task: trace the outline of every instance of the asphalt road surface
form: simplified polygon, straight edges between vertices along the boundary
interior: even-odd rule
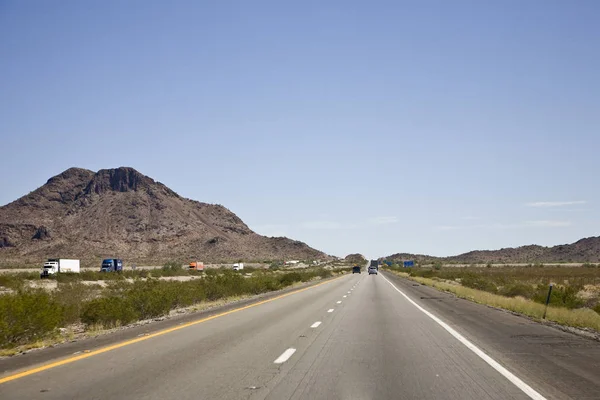
[[[29,366],[16,371],[5,370],[0,377],[0,399],[11,399],[276,399],[600,399],[600,343],[532,322],[527,319],[455,298],[385,273],[370,276],[363,274],[348,275],[256,304],[226,311],[188,325],[175,325],[176,330],[163,331],[128,342],[117,342],[113,349],[102,348],[55,360],[45,366]]]

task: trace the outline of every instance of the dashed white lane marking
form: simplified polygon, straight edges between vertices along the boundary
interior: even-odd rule
[[[297,350],[293,348],[289,348],[283,352],[274,362],[276,364],[280,364],[286,362],[296,351]]]
[[[342,301],[338,301],[335,303],[340,304],[342,303]]]
[[[334,309],[330,309],[326,312],[331,313],[335,310]]]
[[[349,291],[346,293],[350,294],[352,292]]]
[[[391,282],[382,275],[382,278],[386,281],[407,300],[426,315],[445,329],[449,333],[493,368],[516,386],[532,399],[537,400],[546,400],[546,398],[532,388],[515,375],[508,370],[481,350],[459,333],[439,318],[419,305],[400,290]]]
[[[320,321],[318,321],[316,322],[311,325],[311,328],[317,328],[322,322]]]
[[[347,295],[344,295],[343,298],[347,298]]]

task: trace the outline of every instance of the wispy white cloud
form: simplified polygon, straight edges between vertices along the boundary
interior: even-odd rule
[[[380,217],[375,217],[368,220],[372,224],[378,225],[391,224],[399,222],[398,218],[395,216],[378,216]]]
[[[477,220],[481,219],[479,217],[471,216],[466,216],[461,219],[466,220]]]
[[[316,220],[314,221],[309,221],[301,223],[300,226],[301,228],[315,230],[332,230],[349,229],[353,229],[357,227],[357,224],[343,223],[327,220]]]
[[[578,200],[576,201],[542,201],[536,202],[526,203],[526,206],[531,207],[557,207],[573,205],[580,205],[585,204],[588,202],[583,200]]]

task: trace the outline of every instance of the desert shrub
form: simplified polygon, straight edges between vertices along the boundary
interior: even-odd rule
[[[290,272],[280,276],[280,283],[284,286],[288,286],[293,284],[302,280],[302,275],[298,272]],[[310,274],[306,274],[306,277],[310,279],[308,276]]]
[[[139,316],[135,311],[130,302],[124,301],[123,297],[111,296],[109,297],[102,297],[88,301],[82,308],[81,321],[87,325],[100,324],[107,326],[114,326],[120,324],[127,324],[139,318]]]
[[[4,274],[0,274],[0,287],[3,287],[11,289],[16,290],[23,288],[25,283],[25,280],[20,278],[13,274],[6,273]]]
[[[176,302],[177,296],[177,292],[175,282],[164,282],[149,279],[145,281],[136,281],[132,286],[125,294],[124,300],[130,304],[141,319],[155,318],[167,314]]]
[[[519,296],[530,299],[534,297],[536,292],[536,288],[531,285],[526,284],[522,283],[514,283],[502,287],[498,292],[498,294],[509,297],[515,297]]]
[[[235,296],[243,293],[242,289],[246,283],[246,278],[230,270],[225,270],[221,275],[213,276],[208,276],[205,279],[207,300],[215,300],[231,296]]]
[[[7,348],[41,339],[55,330],[63,322],[63,308],[54,300],[50,294],[42,290],[23,290],[16,293],[3,295],[0,296],[0,347]]]
[[[497,293],[497,288],[495,284],[489,280],[485,278],[474,275],[466,275],[461,278],[461,283],[463,286],[492,293]]]
[[[71,282],[69,283],[59,284],[57,290],[53,293],[53,297],[57,304],[61,306],[63,310],[62,317],[62,324],[69,324],[79,322],[84,303],[90,299],[93,291],[89,286],[79,282]]]
[[[430,269],[423,269],[412,268],[409,272],[410,275],[413,276],[427,278],[431,278],[435,275],[435,271],[434,271]]]
[[[582,307],[585,302],[577,296],[577,294],[581,288],[576,286],[565,286],[567,287],[554,286],[551,295],[549,304],[556,306],[569,308],[570,309]],[[547,298],[548,287],[544,285],[539,285],[533,300],[540,303],[545,303]]]

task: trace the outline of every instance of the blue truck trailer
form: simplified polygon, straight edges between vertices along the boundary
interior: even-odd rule
[[[101,272],[118,272],[122,271],[123,267],[123,263],[121,259],[105,259],[102,261]]]

